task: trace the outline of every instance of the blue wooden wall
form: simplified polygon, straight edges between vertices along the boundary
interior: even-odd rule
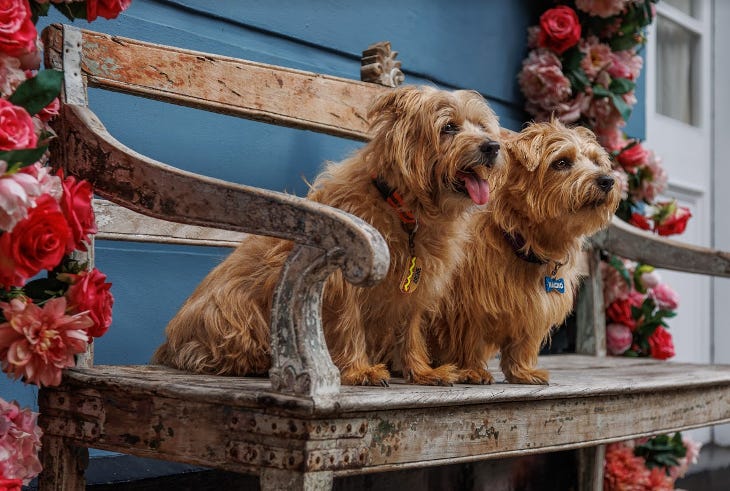
[[[534,22],[543,3],[532,0],[373,0],[366,2],[326,0],[301,1],[297,0],[133,0],[131,8],[115,21],[98,20],[89,28],[132,38],[358,79],[361,51],[374,41],[389,40],[402,61],[407,83],[433,84],[446,88],[473,88],[485,95],[501,118],[503,126],[518,130],[526,119],[516,79],[525,51],[525,28]],[[360,144],[314,133],[276,127],[125,96],[91,90],[90,104],[114,136],[135,150],[172,165],[227,180],[304,195],[304,179],[312,179],[324,160],[340,160]],[[97,363],[145,364],[163,337],[163,327],[201,278],[227,254],[226,250],[97,241],[97,266],[110,277],[116,299],[113,326],[95,345]],[[0,377],[0,396],[18,400],[24,405],[35,405],[35,390]],[[638,111],[628,131],[635,136],[643,135],[643,111]],[[42,20],[40,26],[64,20],[57,16]]]

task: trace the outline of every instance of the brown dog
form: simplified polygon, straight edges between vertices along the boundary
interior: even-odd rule
[[[570,129],[556,121],[548,123],[533,124],[517,134],[503,140],[506,165],[489,208],[475,215],[473,226],[474,239],[469,244],[463,273],[455,276],[454,291],[441,319],[434,326],[434,355],[440,362],[455,364],[461,369],[459,381],[473,383],[493,383],[493,376],[486,370],[488,360],[499,350],[501,354],[500,366],[509,383],[544,384],[549,380],[547,371],[535,369],[539,351],[554,326],[560,324],[571,311],[579,275],[576,265],[584,238],[607,225],[618,205],[620,194],[612,176],[610,159],[591,131],[581,127]]]
[[[347,283],[339,272],[331,275],[325,286],[323,302],[323,327],[330,352],[345,384],[386,384],[390,376],[385,362],[401,365],[412,382],[423,384],[445,384],[457,380],[455,366],[431,368],[422,327],[425,312],[433,310],[448,289],[452,270],[462,256],[462,245],[468,236],[467,219],[472,203],[483,204],[489,199],[489,168],[500,160],[498,119],[479,94],[469,91],[446,92],[426,87],[403,87],[378,99],[369,111],[372,140],[342,163],[329,165],[313,185],[308,198],[349,211],[375,226],[390,246],[391,264],[386,278],[373,288],[357,288]],[[156,352],[152,361],[191,371],[233,375],[264,374],[270,366],[270,313],[273,291],[292,244],[278,239],[251,236],[208,275],[166,327],[167,340]]]

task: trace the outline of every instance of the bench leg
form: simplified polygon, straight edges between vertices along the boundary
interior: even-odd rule
[[[293,471],[266,468],[262,470],[260,477],[260,485],[261,491],[278,491],[282,490],[291,491],[331,491],[333,484],[333,474],[330,472],[324,472],[304,473]]]
[[[86,486],[84,473],[88,465],[88,448],[73,446],[60,437],[43,436],[42,441],[42,446],[40,457],[43,470],[39,477],[39,491],[83,491]]]
[[[578,483],[578,487],[579,491],[602,491],[603,489],[605,450],[605,445],[598,445],[598,446],[582,448],[578,450],[578,462],[579,466]]]

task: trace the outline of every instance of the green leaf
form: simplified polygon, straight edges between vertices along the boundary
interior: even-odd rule
[[[616,256],[611,255],[609,259],[609,264],[617,270],[621,276],[625,281],[627,285],[631,285],[631,281],[629,273],[623,262]]]
[[[610,82],[609,90],[615,94],[621,95],[629,92],[634,89],[636,84],[630,80],[625,78],[615,78]]]
[[[72,21],[76,19],[86,19],[87,17],[86,2],[75,2],[69,3],[64,2],[60,3],[52,3],[53,6],[58,10],[67,18]]]
[[[33,149],[13,150],[0,152],[0,159],[8,163],[8,172],[12,173],[21,168],[31,165],[39,160],[44,154],[48,147],[46,145]]]
[[[612,94],[608,89],[602,86],[598,85],[595,85],[592,87],[594,96],[603,97],[610,97]]]
[[[30,3],[31,10],[32,16],[32,20],[34,24],[37,24],[38,18],[41,16],[48,16],[48,11],[50,7],[50,2],[46,3],[38,3],[34,1]]]
[[[31,116],[38,113],[55,99],[60,94],[63,77],[63,72],[55,70],[44,70],[39,72],[36,76],[20,84],[12,95],[7,99],[14,104],[23,107]]]
[[[631,114],[632,109],[620,96],[610,92],[610,97],[612,101],[614,106],[619,112],[623,120],[627,121]]]
[[[665,318],[672,318],[677,316],[676,312],[671,310],[665,309],[661,309],[656,312],[656,316],[658,317]]]

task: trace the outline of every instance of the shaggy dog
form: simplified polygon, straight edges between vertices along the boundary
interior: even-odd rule
[[[547,339],[553,326],[562,323],[573,307],[574,293],[579,281],[577,263],[585,237],[608,225],[620,199],[620,191],[613,178],[610,159],[591,131],[581,127],[570,129],[557,121],[532,125],[502,141],[506,164],[488,209],[475,214],[472,229],[475,239],[469,242],[462,274],[456,276],[449,304],[442,309],[444,317],[435,322],[432,343],[435,358],[441,362],[457,365],[460,369],[459,382],[492,383],[494,379],[487,369],[487,362],[499,350],[501,354],[500,366],[509,383],[547,384],[549,372],[535,368],[540,348]]]
[[[373,288],[356,288],[345,281],[339,271],[331,275],[325,284],[322,313],[323,328],[330,353],[344,384],[387,384],[390,374],[385,362],[400,366],[410,381],[420,384],[450,384],[457,379],[455,366],[431,368],[422,325],[426,313],[435,309],[448,289],[452,271],[462,256],[463,245],[468,236],[469,208],[488,202],[490,169],[501,160],[498,141],[500,130],[496,116],[479,94],[469,91],[448,92],[426,87],[409,86],[393,90],[375,101],[369,112],[371,141],[340,164],[329,164],[313,184],[307,198],[348,211],[377,227],[389,246],[391,262],[387,277]],[[265,374],[270,366],[270,314],[272,298],[283,264],[292,248],[292,242],[252,235],[206,277],[166,328],[167,339],[155,354],[152,361],[195,372],[232,375]]]

